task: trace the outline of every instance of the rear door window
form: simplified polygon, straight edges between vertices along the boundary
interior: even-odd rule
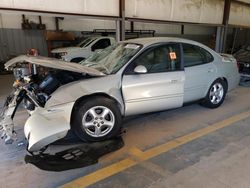
[[[182,44],[183,48],[183,55],[184,63],[184,67],[188,67],[193,66],[200,65],[212,62],[214,58],[213,57],[208,51],[198,46],[189,44]]]

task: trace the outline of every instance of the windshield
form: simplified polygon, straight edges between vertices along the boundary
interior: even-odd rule
[[[80,64],[86,66],[91,67],[105,74],[111,74],[116,72],[124,65],[141,49],[141,45],[130,43],[121,43],[119,44],[115,44],[101,51],[95,53],[87,59],[84,61],[80,62]]]
[[[88,38],[80,42],[77,46],[78,47],[86,47],[87,46],[95,40],[95,38]]]

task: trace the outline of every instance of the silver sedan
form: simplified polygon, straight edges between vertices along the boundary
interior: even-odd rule
[[[36,107],[27,121],[25,125],[25,134],[29,142],[29,151],[36,151],[61,138],[65,137],[68,131],[72,129],[77,136],[84,141],[88,142],[105,140],[114,137],[119,134],[122,123],[122,118],[126,116],[171,109],[180,107],[189,102],[198,101],[202,105],[209,108],[218,108],[223,102],[227,92],[236,87],[239,82],[239,75],[236,61],[232,56],[224,54],[219,54],[202,44],[189,40],[174,38],[143,38],[125,41],[111,46],[100,52],[97,52],[85,61],[78,64],[65,64],[56,60],[30,58],[28,62],[45,66],[88,74],[92,76],[87,79],[79,79],[61,86],[51,93],[43,107]],[[17,60],[11,62],[8,66],[14,65]]]

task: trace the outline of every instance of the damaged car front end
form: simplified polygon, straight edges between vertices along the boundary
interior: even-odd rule
[[[25,137],[28,139],[28,151],[37,151],[42,149],[41,146],[45,146],[65,136],[70,128],[70,115],[74,102],[61,103],[60,105],[53,104],[51,108],[45,108],[46,103],[51,97],[52,93],[62,86],[75,81],[81,80],[95,76],[102,76],[104,74],[96,70],[76,64],[72,64],[69,66],[66,62],[59,60],[50,58],[21,55],[9,61],[5,64],[5,68],[13,71],[15,79],[13,86],[13,90],[9,96],[6,99],[0,115],[0,127],[2,132],[1,137],[7,145],[11,143],[15,140],[15,133],[13,119],[17,109],[21,102],[23,102],[24,106],[28,111],[30,116],[26,122],[24,128]]]
[[[10,60],[5,64],[5,68],[13,71],[17,81],[14,85],[14,92],[7,98],[1,117],[2,118],[1,125],[4,139],[6,143],[11,143],[14,139],[15,134],[14,129],[13,118],[18,105],[23,101],[24,106],[28,111],[30,115],[24,126],[24,132],[25,136],[28,141],[28,152],[44,151],[48,145],[66,136],[69,130],[72,130],[79,138],[85,142],[102,141],[119,134],[121,117],[124,113],[124,103],[121,92],[121,74],[116,74],[141,48],[142,46],[123,43],[113,45],[100,52],[95,53],[87,60],[80,63],[69,63],[59,59],[36,56],[32,56],[22,55]],[[81,114],[88,102],[100,102],[95,106],[90,106],[91,109],[85,113],[89,115],[83,116]],[[86,119],[86,127],[82,126]],[[90,117],[91,113],[96,117]],[[102,118],[100,113],[104,113]],[[98,99],[94,98],[98,96]]]

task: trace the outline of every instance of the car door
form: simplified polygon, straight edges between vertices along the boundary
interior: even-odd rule
[[[122,80],[122,92],[124,100],[125,106],[125,115],[131,115],[150,112],[157,111],[174,108],[182,106],[183,102],[184,84],[185,77],[182,65],[180,54],[180,44],[164,44],[162,45],[154,46],[146,50],[133,61],[127,67],[124,72]],[[139,73],[135,71],[138,66],[142,66],[147,69],[147,73]]]
[[[183,58],[185,74],[184,95],[184,103],[193,101],[204,98],[211,84],[216,78],[216,73],[217,71],[215,66],[213,62],[214,60],[213,56],[208,51],[201,47],[195,45],[182,43],[183,54]]]

